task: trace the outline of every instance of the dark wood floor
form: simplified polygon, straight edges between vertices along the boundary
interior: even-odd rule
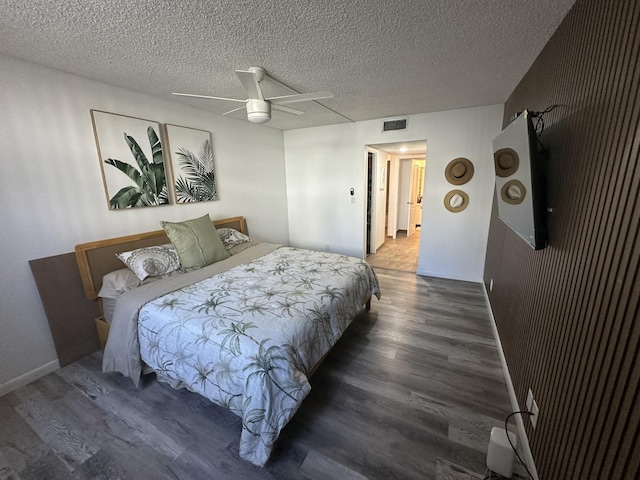
[[[373,300],[370,313],[361,313],[312,379],[312,391],[282,434],[269,464],[262,470],[237,457],[241,419],[189,391],[176,391],[150,378],[140,390],[121,377],[101,374],[99,353],[64,368],[0,398],[0,479],[435,479],[442,480],[483,478],[490,427],[502,425],[510,406],[480,284],[418,277],[410,273],[377,269],[383,293],[382,301]]]

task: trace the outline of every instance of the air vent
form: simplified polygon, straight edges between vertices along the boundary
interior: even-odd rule
[[[407,130],[407,119],[397,119],[393,120],[384,121],[382,130],[383,132],[394,131],[398,131]]]

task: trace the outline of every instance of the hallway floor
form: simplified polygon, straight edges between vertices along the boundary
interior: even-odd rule
[[[395,239],[387,237],[384,244],[377,250],[375,254],[369,255],[366,260],[372,267],[384,268],[402,271],[416,272],[418,263],[418,257],[420,241],[420,229],[408,238],[405,231],[399,231]]]

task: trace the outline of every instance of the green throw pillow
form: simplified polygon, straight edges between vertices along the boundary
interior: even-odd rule
[[[171,242],[175,247],[179,257],[182,267],[187,270],[195,270],[227,258],[231,255],[226,250],[208,214],[199,218],[177,223],[163,221],[161,224]]]

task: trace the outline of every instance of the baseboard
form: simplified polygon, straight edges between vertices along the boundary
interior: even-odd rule
[[[33,370],[22,375],[3,384],[0,384],[0,397],[1,397],[23,386],[36,380],[41,377],[50,373],[60,368],[58,360],[56,359]]]
[[[480,278],[474,279],[466,277],[458,276],[447,273],[436,272],[417,269],[416,274],[422,276],[432,277],[439,278],[463,281],[477,283],[482,283],[484,279]]]
[[[491,325],[497,345],[504,376],[510,400],[512,411],[518,411],[522,410],[519,406],[515,391],[506,360],[495,321],[492,311],[486,287],[483,282],[483,290],[491,321]],[[537,471],[522,417],[522,415],[514,415],[520,444],[526,465],[534,480],[539,480]]]

